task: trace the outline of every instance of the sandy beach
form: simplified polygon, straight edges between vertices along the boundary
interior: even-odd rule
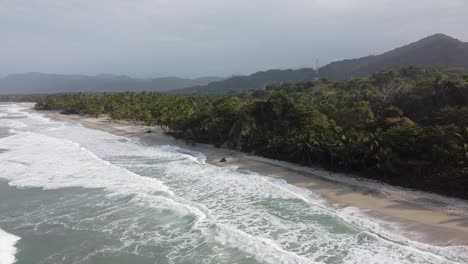
[[[78,122],[87,127],[104,131],[125,137],[139,139],[143,142],[160,145],[172,145],[201,152],[206,156],[206,162],[218,166],[231,167],[253,171],[261,175],[284,180],[295,186],[309,190],[324,199],[327,207],[344,210],[352,210],[359,207],[358,213],[363,212],[378,222],[380,226],[392,233],[412,240],[440,246],[452,246],[463,245],[468,246],[468,202],[461,200],[424,192],[400,188],[359,178],[349,175],[334,173],[318,168],[312,168],[250,155],[232,150],[216,148],[202,144],[190,145],[166,135],[158,128],[152,126],[152,133],[146,133],[147,127],[141,124],[111,120],[106,116],[95,118],[73,115],[64,115],[54,112],[40,112],[53,119],[68,122]],[[223,163],[219,161],[224,157],[228,160]],[[22,104],[31,108],[33,104]]]

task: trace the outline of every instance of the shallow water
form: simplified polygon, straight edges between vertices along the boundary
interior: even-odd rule
[[[77,124],[53,121],[38,114],[25,113],[18,105],[0,104],[0,230],[0,244],[8,243],[9,251],[0,251],[0,264],[10,264],[15,256],[18,263],[249,263],[468,263],[468,249],[464,247],[437,247],[411,241],[385,232],[378,223],[355,208],[336,209],[328,207],[326,203],[313,193],[289,185],[283,181],[261,176],[253,173],[205,164],[203,154],[168,146],[148,145],[138,141],[83,127]]]

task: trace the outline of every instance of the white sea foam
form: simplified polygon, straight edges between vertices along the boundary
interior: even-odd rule
[[[418,243],[387,233],[379,223],[355,208],[335,209],[327,207],[323,200],[309,191],[289,185],[286,181],[272,179],[247,171],[240,171],[234,168],[221,168],[204,163],[203,155],[171,146],[144,146],[133,140],[98,131],[88,129],[78,125],[71,125],[29,116],[25,124],[31,124],[30,132],[20,132],[16,135],[0,139],[0,144],[10,151],[0,154],[0,166],[8,172],[0,176],[9,179],[10,185],[21,187],[39,187],[50,189],[70,187],[103,188],[111,193],[134,194],[132,200],[145,208],[171,208],[182,215],[192,215],[199,219],[197,230],[204,234],[212,234],[211,239],[225,247],[234,248],[253,256],[260,262],[273,263],[332,263],[342,260],[346,263],[461,263],[468,261],[467,249],[462,247],[435,247]],[[111,233],[128,223],[124,236],[134,243],[148,245],[156,241],[157,234],[149,236],[128,236],[139,229],[139,219],[128,218],[115,220],[104,227]],[[200,238],[193,234],[188,234],[184,241],[187,248],[195,248]]]
[[[52,119],[44,116],[45,115],[34,113],[30,113],[24,112],[20,110],[19,112],[23,114],[31,119],[35,121],[37,121],[45,123],[51,123],[52,121]],[[60,123],[58,122],[57,122],[55,123]]]
[[[26,124],[20,121],[11,119],[0,119],[0,127],[4,127],[14,129],[22,128],[26,127]]]
[[[317,168],[309,168],[281,161],[274,161],[261,157],[251,156],[249,159],[261,161],[261,162],[278,166],[292,167],[295,171],[305,172],[330,181],[358,188],[364,190],[374,190],[378,191],[380,195],[387,196],[390,192],[395,200],[399,196],[406,201],[411,200],[411,203],[417,206],[431,210],[431,209],[436,208],[439,210],[445,210],[445,212],[449,213],[453,211],[468,211],[468,203],[463,200],[427,192],[419,191],[395,186],[381,182],[367,179],[361,179],[357,178],[353,175],[348,175],[340,173],[331,173],[325,169]]]
[[[143,177],[100,158],[79,144],[66,139],[60,139],[36,133],[17,131],[16,135],[0,138],[0,145],[10,151],[0,154],[0,166],[2,170],[0,177],[9,180],[9,185],[24,188],[39,187],[45,189],[56,189],[72,187],[101,188],[109,191],[109,195],[133,195],[137,204],[159,208],[168,208],[183,215],[194,215],[200,222],[211,212],[201,204],[193,203],[182,198],[174,196],[167,186],[155,178],[149,177]],[[136,155],[138,149],[130,147],[126,150],[118,148],[106,150],[116,154]],[[152,157],[168,157],[173,158],[176,154],[163,152],[159,155],[152,155]],[[107,146],[104,141],[103,147]]]
[[[0,108],[0,110],[3,110],[10,115],[23,115],[26,113],[23,111],[27,109],[27,107],[22,106],[15,104],[8,104],[6,105],[2,105]]]
[[[14,235],[8,233],[0,229],[0,264],[11,264],[15,262],[16,260],[15,255],[17,251],[17,248],[15,247],[16,243],[20,240],[20,238]]]
[[[224,245],[234,246],[239,249],[255,257],[259,262],[264,263],[298,264],[309,264],[318,263],[311,260],[293,253],[285,250],[273,240],[263,238],[249,235],[239,230],[223,224],[217,224],[216,229],[217,233],[215,239],[220,243]]]
[[[140,191],[145,192],[151,192],[160,191],[169,192],[167,187],[158,180],[139,176],[102,160],[77,144],[70,141],[57,139],[42,135],[29,132],[20,132],[18,134],[0,139],[1,146],[10,150],[6,153],[0,154],[0,162],[3,171],[1,177],[8,179],[10,185],[22,187],[42,187],[46,189],[51,189],[71,187],[104,188],[119,192],[130,190],[136,193]]]
[[[395,229],[398,229],[398,224],[393,222],[391,223],[381,219],[376,219],[357,207],[347,207],[336,211],[337,215],[361,229],[366,230],[369,234],[377,239],[383,239],[388,245],[388,254],[391,255],[391,252],[395,251],[406,252],[406,254],[417,256],[419,261],[423,260],[427,263],[436,260],[440,263],[466,263],[468,260],[468,247],[464,246],[458,246],[444,247],[434,246],[410,240],[399,234],[390,232],[383,226],[391,226]],[[354,260],[356,263],[360,263],[368,257],[369,251],[365,248],[354,252],[347,257],[348,261]],[[384,252],[374,253],[374,256],[380,255]],[[396,263],[390,261],[387,263]]]

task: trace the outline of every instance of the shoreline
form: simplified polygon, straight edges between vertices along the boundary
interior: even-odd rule
[[[217,148],[204,144],[188,145],[183,141],[164,134],[161,130],[152,127],[153,133],[146,133],[147,129],[144,125],[130,122],[110,120],[105,116],[97,118],[74,115],[62,115],[57,112],[49,111],[37,111],[55,120],[79,123],[86,127],[104,131],[121,136],[138,139],[145,143],[160,145],[171,145],[203,153],[206,157],[206,163],[222,167],[231,167],[255,172],[260,175],[287,181],[287,183],[297,187],[306,189],[319,196],[325,201],[327,206],[340,210],[351,207],[355,207],[371,218],[377,220],[378,224],[390,233],[394,233],[414,241],[439,246],[468,246],[468,202],[462,200],[424,192],[405,189],[386,184],[327,171],[323,169],[306,167],[295,164],[253,156],[230,149]],[[218,161],[225,156],[228,162],[222,163]],[[22,105],[31,108],[31,103]],[[36,111],[30,108],[31,113]]]

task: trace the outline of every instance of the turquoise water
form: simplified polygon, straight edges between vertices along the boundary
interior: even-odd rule
[[[32,263],[212,263],[468,263],[468,250],[463,247],[436,247],[414,242],[386,233],[377,223],[355,208],[333,209],[314,194],[289,185],[282,181],[235,169],[216,167],[205,163],[203,154],[168,146],[157,146],[68,123],[53,121],[38,114],[25,113],[18,105],[0,104],[0,228],[0,263]]]

